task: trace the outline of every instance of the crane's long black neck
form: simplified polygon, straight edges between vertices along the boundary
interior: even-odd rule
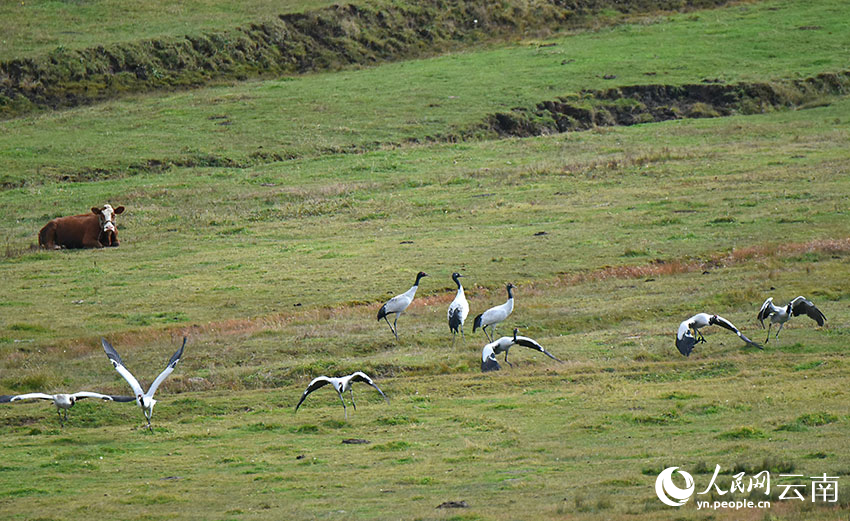
[[[508,299],[513,299],[513,296],[512,291],[513,287],[512,285],[508,285],[507,288]]]
[[[428,275],[427,274],[423,272],[419,272],[416,278],[416,280],[414,286],[418,286],[420,282],[421,278],[422,278]]]
[[[458,289],[462,288],[461,287],[461,284],[459,280],[460,275],[456,274],[452,276],[453,279],[457,285]]]

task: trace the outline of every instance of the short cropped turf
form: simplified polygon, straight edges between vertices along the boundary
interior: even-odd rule
[[[484,46],[426,60],[146,96],[0,122],[4,190],[0,191],[0,394],[90,390],[119,395],[131,390],[104,355],[99,339],[106,336],[146,387],[187,336],[185,355],[158,391],[151,434],[137,405],[83,400],[72,409],[63,428],[50,402],[0,404],[0,511],[4,519],[414,519],[491,520],[540,519],[831,520],[847,517],[849,463],[846,347],[850,332],[850,236],[847,144],[850,98],[830,95],[803,107],[721,118],[689,119],[524,138],[466,132],[495,112],[618,85],[753,81],[801,78],[848,68],[841,49],[850,29],[842,4],[826,0],[803,6],[793,2],[745,2],[716,10],[636,19],[626,25]],[[35,246],[37,231],[52,217],[80,213],[106,201],[128,208],[118,219],[120,248],[42,251]],[[479,372],[484,335],[472,329],[473,316],[505,300],[507,282],[515,284],[516,310],[496,333],[532,336],[564,363],[515,345],[498,373]],[[808,296],[828,317],[824,328],[805,316],[794,318],[769,342],[755,315],[766,297],[784,304],[798,295]],[[722,315],[765,349],[750,348],[729,331],[711,327],[688,359],[675,350],[678,323],[699,311]],[[310,379],[359,371],[371,375],[391,401],[357,383],[347,417],[330,386],[314,392],[293,411]],[[664,506],[655,494],[656,477],[674,465],[694,476],[695,496],[680,508]],[[399,320],[399,342],[375,314],[385,300],[408,289],[419,271],[427,271],[413,304]],[[462,338],[453,347],[445,310],[457,291],[449,276],[460,271],[471,309]],[[763,470],[771,473],[771,491],[728,492],[738,474],[746,481]],[[837,501],[811,500],[812,479],[822,475],[838,477]],[[696,501],[770,500],[770,508],[697,509]],[[779,498],[785,484],[807,484],[805,501]],[[717,487],[704,493],[718,465]]]

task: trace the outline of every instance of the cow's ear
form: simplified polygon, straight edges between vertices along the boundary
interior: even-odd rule
[[[114,212],[116,214],[120,214],[124,211],[124,207],[122,206],[120,206],[116,208],[115,207]]]
[[[100,215],[102,209],[97,207],[92,207],[91,210],[94,214],[99,215]]]

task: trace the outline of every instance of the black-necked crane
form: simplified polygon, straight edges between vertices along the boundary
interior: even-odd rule
[[[0,403],[8,403],[39,399],[52,401],[56,407],[60,420],[60,425],[64,426],[64,422],[67,421],[68,410],[72,408],[77,401],[87,398],[96,398],[104,401],[127,402],[133,401],[135,397],[129,396],[117,396],[85,391],[81,391],[73,394],[59,393],[60,394],[30,393],[15,395],[4,395],[0,396]],[[63,417],[62,410],[64,410],[64,419]]]
[[[104,338],[102,338],[102,345],[108,357],[116,370],[128,383],[134,391],[136,402],[141,408],[146,418],[149,430],[152,432],[151,419],[153,409],[158,400],[153,399],[154,394],[160,385],[172,372],[182,356],[182,354],[187,340],[184,336],[182,345],[169,360],[166,367],[156,378],[149,388],[145,393],[138,381],[129,371],[124,365],[120,357],[111,344]]]
[[[487,337],[492,343],[496,325],[502,322],[512,313],[514,306],[514,298],[512,292],[513,284],[509,283],[506,286],[508,297],[507,301],[503,304],[492,307],[474,318],[473,333],[480,327]],[[487,327],[491,327],[491,332],[487,333]]]
[[[414,298],[420,282],[421,278],[428,276],[427,273],[420,271],[417,275],[414,285],[405,292],[392,298],[381,307],[377,315],[378,322],[383,318],[391,329],[398,342],[397,325],[397,321],[400,316],[412,302]],[[390,314],[396,314],[394,324],[390,324],[387,317]]]
[[[513,365],[508,360],[508,353],[510,348],[514,345],[518,345],[538,351],[559,362],[563,363],[563,361],[553,355],[535,340],[528,337],[518,335],[518,329],[514,328],[512,337],[505,336],[485,345],[482,352],[482,372],[500,369],[496,360],[495,356],[503,352],[505,353],[505,362],[512,367]]]
[[[779,326],[774,338],[778,338],[778,335],[785,323],[793,316],[804,314],[815,320],[818,326],[823,326],[826,320],[824,314],[809,300],[802,296],[798,296],[785,306],[778,307],[773,304],[773,298],[771,297],[764,302],[759,312],[757,317],[764,329],[764,320],[770,318],[769,322],[766,343],[769,341],[771,325],[778,322]]]
[[[326,385],[331,384],[338,394],[344,408],[345,417],[347,420],[347,408],[343,398],[343,392],[349,391],[352,404],[356,411],[356,405],[353,398],[352,383],[357,382],[362,382],[374,387],[389,404],[389,400],[377,385],[363,372],[358,371],[350,375],[342,377],[334,377],[320,376],[313,379],[309,384],[307,388],[302,395],[295,409],[296,412],[309,394],[318,389]]]
[[[447,314],[449,327],[453,335],[452,347],[456,339],[456,334],[460,332],[464,340],[463,325],[469,313],[469,306],[465,296],[463,288],[459,279],[462,275],[456,272],[451,275],[453,280],[457,285],[457,293],[454,299],[449,306]]]
[[[682,355],[689,356],[696,344],[702,342],[706,341],[699,329],[711,325],[717,325],[733,332],[740,338],[749,345],[762,349],[762,346],[750,340],[744,335],[730,322],[726,319],[717,315],[711,315],[707,313],[699,313],[680,323],[677,333],[676,346]]]

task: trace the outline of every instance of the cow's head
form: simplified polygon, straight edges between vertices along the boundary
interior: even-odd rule
[[[94,214],[98,216],[101,231],[105,233],[115,233],[116,230],[115,225],[115,215],[120,214],[124,211],[124,207],[120,206],[114,209],[110,204],[106,204],[102,207],[92,207],[91,209]]]

